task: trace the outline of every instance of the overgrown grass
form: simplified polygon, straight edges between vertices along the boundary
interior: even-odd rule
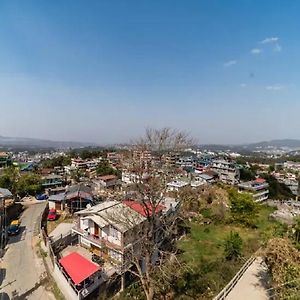
[[[221,222],[217,222],[205,225],[194,222],[190,222],[191,231],[189,235],[184,239],[178,242],[178,247],[183,250],[182,259],[193,269],[201,270],[201,281],[199,277],[199,284],[209,287],[203,294],[204,299],[212,298],[207,293],[208,289],[215,294],[222,289],[248,258],[256,252],[269,238],[280,235],[285,232],[284,226],[275,221],[270,219],[269,216],[275,209],[267,206],[261,205],[259,208],[255,224],[257,228],[249,228],[235,223]],[[228,261],[224,258],[224,241],[231,231],[238,232],[243,241],[242,259],[234,262]],[[221,272],[220,268],[224,269]]]
[[[48,253],[42,249],[41,243],[41,239],[37,244],[37,252],[36,250],[38,257],[42,258],[46,258],[48,255]]]

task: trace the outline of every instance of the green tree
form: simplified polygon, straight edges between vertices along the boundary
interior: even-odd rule
[[[4,172],[2,176],[0,176],[0,187],[9,189],[12,192],[14,192],[16,182],[19,175],[18,169],[12,166],[4,170]]]
[[[239,233],[235,232],[230,232],[229,236],[226,239],[224,245],[224,253],[226,260],[231,260],[236,259],[240,257],[242,252],[242,246],[243,242],[241,237],[240,237]]]
[[[6,174],[5,174],[1,176],[0,177],[0,188],[5,188],[11,190],[13,185],[13,181],[12,181],[10,176]]]
[[[240,179],[243,181],[247,181],[254,180],[256,175],[255,173],[256,172],[249,168],[243,167],[240,170]]]
[[[20,177],[16,184],[15,192],[21,197],[27,196],[28,195],[32,195],[32,196],[40,192],[41,192],[42,188],[41,183],[41,178],[39,175],[31,173],[27,174],[26,174]]]
[[[236,190],[232,188],[229,192],[229,197],[231,205],[231,215],[234,222],[236,222],[249,226],[255,226],[255,222],[257,214],[258,207],[256,203],[255,203],[251,194],[245,193],[240,193]]]
[[[66,166],[71,164],[71,160],[70,156],[64,156],[63,155],[50,159],[45,160],[41,162],[42,167],[46,168],[50,168]]]
[[[115,175],[119,177],[120,177],[120,171],[112,167],[107,160],[104,160],[100,162],[97,167],[96,170],[97,175],[103,176],[106,175]]]
[[[290,199],[295,197],[292,193],[290,189],[283,183],[278,182],[278,180],[273,176],[268,174],[264,174],[260,177],[264,178],[268,183],[269,185],[269,198],[278,200],[285,199]]]

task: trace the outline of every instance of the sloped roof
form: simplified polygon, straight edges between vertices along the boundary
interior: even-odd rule
[[[122,232],[125,232],[131,228],[132,228],[139,224],[145,220],[144,216],[128,206],[120,202],[112,200],[114,201],[107,201],[83,210],[76,213],[78,215],[83,215],[85,219],[92,218],[96,217],[94,221],[98,224],[104,224],[106,223],[110,224]]]
[[[99,265],[97,265],[88,260],[76,252],[73,252],[68,255],[60,259],[59,262],[63,267],[72,280],[76,285],[79,284],[89,277],[95,273],[100,270],[100,269]]]
[[[8,198],[12,197],[12,194],[8,189],[0,188],[0,198]]]
[[[126,200],[122,202],[132,209],[140,214],[144,217],[151,216],[153,215],[153,210],[150,204],[151,203],[147,203],[143,204],[137,201],[131,200]],[[155,213],[159,213],[161,211],[165,208],[163,205],[160,204],[155,207]]]

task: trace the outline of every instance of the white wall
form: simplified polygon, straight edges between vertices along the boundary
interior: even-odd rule
[[[55,209],[55,202],[53,201],[49,201],[48,203],[49,205],[49,209]]]
[[[69,284],[67,280],[61,272],[58,267],[56,263],[54,265],[54,269],[52,273],[52,275],[56,282],[59,288],[63,294],[66,299],[67,300],[74,300],[79,299],[79,297],[72,288]]]

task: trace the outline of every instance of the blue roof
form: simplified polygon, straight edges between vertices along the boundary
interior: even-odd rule
[[[65,198],[65,193],[60,193],[58,194],[57,194],[49,196],[48,201],[55,201],[60,202],[64,200]]]

